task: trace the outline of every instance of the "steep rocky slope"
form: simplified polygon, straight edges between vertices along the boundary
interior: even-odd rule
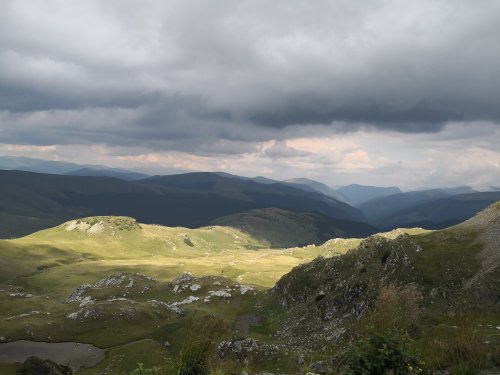
[[[366,239],[355,249],[342,256],[331,258],[318,258],[310,263],[298,266],[280,280],[271,291],[272,298],[286,309],[279,334],[283,340],[292,344],[306,345],[311,348],[340,342],[353,336],[352,326],[373,311],[376,299],[382,288],[391,285],[407,285],[414,283],[422,295],[424,308],[428,317],[444,316],[451,311],[465,311],[469,313],[492,314],[498,313],[500,297],[500,244],[499,240],[500,226],[500,204],[496,203],[463,224],[444,230],[413,236],[402,235],[392,240],[375,235]]]

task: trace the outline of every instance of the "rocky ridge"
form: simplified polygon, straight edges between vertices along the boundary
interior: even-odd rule
[[[382,287],[389,285],[405,285],[414,283],[421,292],[427,309],[451,309],[464,304],[487,306],[493,310],[500,300],[500,270],[498,260],[500,256],[500,204],[497,203],[462,225],[445,230],[413,236],[403,234],[391,239],[375,235],[363,240],[357,248],[341,256],[330,258],[318,258],[310,263],[298,266],[281,278],[270,292],[271,298],[277,301],[282,308],[286,309],[277,336],[287,344],[315,349],[329,343],[339,343],[351,337],[351,325],[374,310],[374,304]]]

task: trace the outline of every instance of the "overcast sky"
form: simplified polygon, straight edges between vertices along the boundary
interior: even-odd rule
[[[470,185],[479,189],[500,184],[500,0],[335,1],[252,1],[58,0],[0,0],[0,154],[25,156],[122,167],[157,173],[175,169],[194,171],[223,171],[250,176],[261,175],[278,179],[308,177],[336,186],[351,183],[400,186],[405,189],[428,186]]]

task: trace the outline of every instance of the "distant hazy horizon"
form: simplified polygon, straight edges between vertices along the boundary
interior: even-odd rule
[[[190,171],[186,170],[158,169],[139,169],[116,166],[93,164],[81,164],[76,161],[75,162],[64,160],[42,159],[32,158],[24,156],[19,156],[22,158],[27,158],[35,161],[37,160],[49,162],[57,162],[75,164],[75,168],[69,168],[68,171],[73,172],[78,170],[78,167],[99,169],[103,167],[130,172],[141,173],[152,176],[157,175],[171,175],[202,172],[215,173],[225,173],[232,174],[228,172],[211,170]],[[350,185],[357,185],[379,187],[398,187],[404,192],[429,190],[436,189],[447,189],[461,187],[470,187],[477,191],[496,191],[500,190],[499,186],[493,186],[474,188],[468,185],[431,186],[422,186],[406,189],[396,185],[381,185],[359,184],[353,182],[340,185],[330,185],[319,178],[314,180],[310,178],[310,180],[322,183],[333,189],[335,189]],[[50,173],[27,168],[2,168],[1,158],[18,158],[17,156],[9,155],[0,155],[0,169],[7,169],[27,171],[32,171],[38,173]],[[251,178],[263,177],[273,179],[269,176],[261,175],[253,175],[233,174],[233,175],[242,177]],[[291,178],[281,179],[274,179],[278,182],[282,182],[305,177],[301,176],[297,176]]]

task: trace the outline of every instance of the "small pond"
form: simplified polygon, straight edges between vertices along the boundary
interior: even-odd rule
[[[69,366],[74,369],[85,367],[91,367],[105,358],[105,350],[98,348],[93,345],[73,342],[53,343],[39,342],[20,340],[6,343],[0,343],[0,363],[9,363],[24,362],[29,356],[36,356],[43,359],[49,359],[57,363]]]

